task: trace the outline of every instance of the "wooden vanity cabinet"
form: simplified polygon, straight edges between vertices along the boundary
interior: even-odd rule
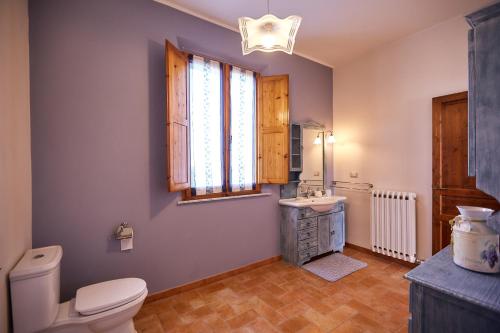
[[[281,206],[281,233],[280,235],[281,253],[284,260],[295,265],[300,266],[306,262],[319,255],[332,251],[336,252],[338,251],[342,252],[345,244],[344,215],[344,204],[339,201],[330,211],[324,212],[317,212],[309,208],[298,208],[286,206]]]

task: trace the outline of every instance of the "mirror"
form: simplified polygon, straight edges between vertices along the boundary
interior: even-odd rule
[[[318,123],[310,121],[306,123],[292,123],[290,130],[290,171],[288,184],[280,185],[280,198],[294,198],[299,196],[303,196],[310,190],[316,191],[325,189],[325,184],[329,184],[332,179],[332,166],[331,166],[334,138],[332,130],[326,130],[324,126]]]
[[[302,171],[299,177],[301,182],[313,186],[321,186],[323,189],[324,183],[324,179],[325,169],[324,160],[325,130],[322,126],[307,124],[302,125]]]

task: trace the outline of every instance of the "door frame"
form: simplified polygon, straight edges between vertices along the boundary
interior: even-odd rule
[[[441,230],[443,221],[449,220],[455,217],[440,210],[443,205],[441,201],[447,194],[451,197],[460,198],[461,196],[465,200],[479,201],[482,206],[493,207],[499,204],[495,200],[475,187],[475,177],[473,177],[473,183],[472,187],[455,188],[443,188],[439,177],[442,173],[442,151],[440,143],[441,133],[441,125],[435,126],[441,121],[440,116],[441,109],[443,104],[456,101],[457,102],[468,99],[468,91],[456,93],[438,97],[432,98],[432,193],[432,253],[434,254],[440,250],[443,242]],[[458,215],[458,208],[456,213]],[[439,149],[434,148],[439,147]]]

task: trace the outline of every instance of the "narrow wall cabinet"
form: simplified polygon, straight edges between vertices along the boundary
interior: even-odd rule
[[[290,172],[302,172],[302,129],[300,124],[291,124],[290,129],[290,153],[291,157],[290,160]]]
[[[467,21],[472,28],[469,32],[469,152],[469,176],[476,176],[476,188],[500,200],[500,152],[499,148],[500,140],[500,96],[499,92],[500,82],[500,2],[466,16]],[[500,233],[500,213],[498,212],[487,222]]]
[[[471,176],[476,175],[477,188],[495,197],[500,200],[500,156],[498,148],[500,141],[500,94],[498,94],[500,83],[500,25],[500,2],[467,16],[467,20],[472,28],[469,32],[469,172]]]
[[[281,206],[281,254],[286,261],[295,265],[300,266],[317,256],[331,251],[338,252],[342,252],[345,245],[344,214],[344,204],[340,201],[330,211],[318,213],[310,208],[297,208],[285,206]]]

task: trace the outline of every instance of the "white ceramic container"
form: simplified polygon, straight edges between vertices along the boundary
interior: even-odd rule
[[[495,233],[494,230],[487,226],[485,221],[473,221],[465,219],[460,215],[455,218],[455,223],[452,234],[453,244],[453,257],[454,263],[462,267],[479,272],[488,273],[495,273],[500,272],[499,234]]]
[[[492,215],[494,211],[492,209],[480,207],[468,206],[457,206],[458,210],[459,210],[460,214],[464,220],[477,221],[485,221],[489,218],[488,217]]]

